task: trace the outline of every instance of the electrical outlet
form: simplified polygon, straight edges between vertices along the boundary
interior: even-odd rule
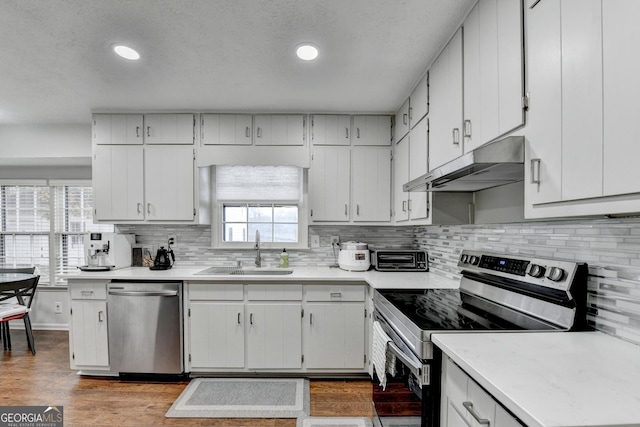
[[[176,235],[171,234],[169,235],[168,236],[168,243],[172,245],[177,245],[177,239]]]
[[[54,305],[54,312],[57,314],[62,314],[62,303],[60,302],[55,302]]]
[[[339,236],[331,236],[330,239],[331,239],[331,243],[332,245],[337,244],[339,244],[340,240],[339,241]]]

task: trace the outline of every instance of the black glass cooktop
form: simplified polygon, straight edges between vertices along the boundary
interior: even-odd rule
[[[516,330],[521,328],[467,303],[466,300],[472,297],[461,292],[457,289],[431,289],[427,290],[377,290],[383,296],[398,310],[419,328],[424,331],[484,330]]]

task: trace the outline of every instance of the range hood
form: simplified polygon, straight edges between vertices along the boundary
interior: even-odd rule
[[[524,180],[524,136],[511,136],[503,139],[488,143],[431,171],[430,172],[403,185],[403,192],[428,192],[432,191],[455,192],[473,192]]]

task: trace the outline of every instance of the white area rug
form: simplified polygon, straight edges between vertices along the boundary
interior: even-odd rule
[[[296,379],[280,378],[276,379],[260,378],[199,378],[192,380],[168,411],[165,416],[171,418],[297,418],[306,417],[309,413],[309,381],[304,379]]]
[[[374,427],[421,427],[421,421],[420,417],[375,417],[373,423]]]
[[[305,418],[299,418],[297,421],[297,427],[372,427],[372,421],[368,418],[346,417],[309,417]]]

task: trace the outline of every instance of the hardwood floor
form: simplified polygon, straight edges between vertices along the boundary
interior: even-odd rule
[[[34,331],[37,354],[33,356],[27,347],[25,332],[12,329],[12,350],[3,352],[0,363],[0,406],[34,405],[43,406],[63,406],[65,426],[111,426],[200,425],[238,427],[296,427],[295,419],[165,419],[164,414],[187,385],[189,381],[161,382],[124,381],[116,378],[97,378],[81,377],[69,368],[68,333],[61,331]],[[372,401],[372,382],[366,380],[330,381],[312,380],[310,386],[311,416],[341,416],[374,417]]]

